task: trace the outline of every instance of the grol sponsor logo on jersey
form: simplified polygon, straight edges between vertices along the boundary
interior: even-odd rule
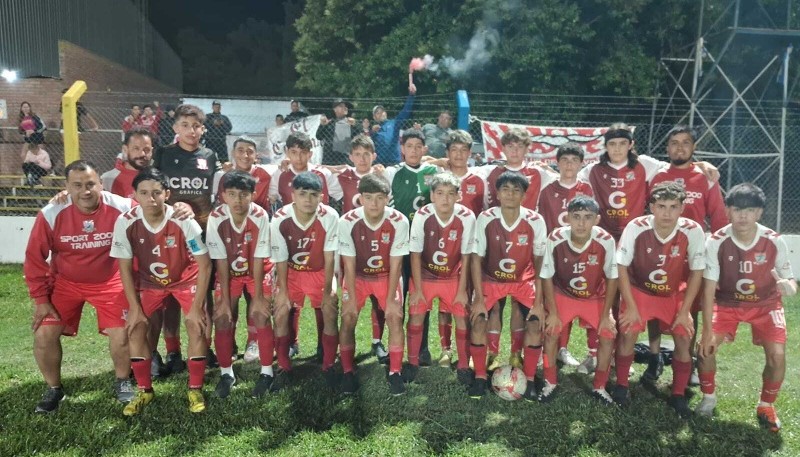
[[[239,277],[248,275],[249,270],[249,263],[247,259],[239,255],[231,264],[231,275],[235,277]]]
[[[618,217],[628,217],[629,215],[628,209],[625,208],[627,203],[627,199],[625,193],[621,191],[615,191],[609,194],[608,201],[610,208],[606,210],[607,216]]]
[[[293,270],[298,271],[306,271],[310,268],[308,264],[310,252],[305,251],[295,253],[291,258],[291,260],[289,263]]]
[[[172,282],[169,278],[169,271],[166,264],[159,262],[155,262],[150,265],[149,270],[151,274],[151,278],[156,282],[163,286],[167,286]]]
[[[445,273],[449,273],[452,269],[447,265],[449,260],[446,252],[436,250],[433,254],[431,259],[431,263],[427,263],[427,269],[432,272]]]
[[[383,257],[379,256],[373,256],[368,258],[366,262],[368,268],[364,268],[363,271],[366,274],[372,274],[385,272]]]
[[[645,281],[645,287],[649,290],[659,293],[667,293],[671,292],[671,288],[668,284],[668,279],[667,272],[661,269],[651,271],[648,277],[649,281]]]
[[[760,300],[760,297],[755,293],[756,287],[753,280],[749,279],[740,279],[735,283],[736,291],[734,294],[734,298],[739,301],[756,302]]]
[[[568,292],[575,296],[580,297],[590,297],[591,295],[590,291],[588,291],[588,283],[582,275],[577,277],[573,278],[569,281],[569,288]]]
[[[498,264],[500,271],[495,271],[494,276],[499,279],[506,280],[516,280],[516,263],[514,259],[504,258],[499,261]]]
[[[201,194],[209,189],[208,185],[207,178],[202,178],[196,177],[192,178],[188,177],[173,177],[168,179],[170,188],[177,190],[184,194],[188,193],[197,194]]]

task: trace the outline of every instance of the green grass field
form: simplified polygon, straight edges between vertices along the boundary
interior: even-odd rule
[[[664,404],[672,371],[667,368],[655,395],[635,382],[644,367],[637,364],[632,386],[633,403],[627,410],[601,407],[588,396],[592,379],[564,369],[561,373],[562,387],[558,398],[548,405],[504,401],[493,395],[480,400],[469,400],[452,371],[436,367],[424,369],[404,397],[390,397],[383,369],[368,353],[370,333],[369,313],[363,312],[358,326],[360,391],[352,398],[341,398],[327,389],[316,365],[305,359],[315,351],[314,319],[307,307],[303,316],[300,361],[296,360],[296,384],[286,391],[254,401],[249,395],[258,373],[257,365],[234,364],[240,382],[226,401],[212,397],[219,371],[208,372],[206,392],[208,411],[196,416],[187,411],[185,374],[155,383],[157,399],[137,418],[124,418],[110,391],[113,376],[105,339],[97,334],[93,310],[87,306],[78,338],[64,338],[64,386],[69,397],[55,415],[41,416],[31,413],[44,388],[32,354],[31,309],[19,266],[0,266],[0,444],[0,456],[55,455],[262,455],[411,455],[494,455],[511,456],[552,455],[605,456],[723,456],[800,455],[800,359],[797,354],[798,299],[787,303],[787,320],[791,328],[787,380],[776,405],[785,429],[776,435],[758,428],[754,415],[763,361],[762,351],[751,345],[749,328],[742,327],[736,343],[723,347],[717,378],[719,401],[715,419],[682,421]],[[584,354],[585,332],[575,327],[570,350],[581,359]],[[439,341],[434,324],[430,342]],[[691,401],[692,407],[699,399],[699,392]],[[240,347],[245,338],[240,328]],[[508,350],[507,336],[502,345]]]

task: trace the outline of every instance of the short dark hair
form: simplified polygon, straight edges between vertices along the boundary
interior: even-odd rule
[[[156,140],[152,132],[148,129],[144,127],[138,126],[125,133],[124,138],[123,144],[127,145],[130,143],[130,139],[135,136],[149,137],[153,145],[155,146]]]
[[[473,141],[472,136],[467,132],[463,130],[454,130],[447,136],[446,145],[446,149],[450,149],[452,145],[457,144],[465,144],[471,148]]]
[[[221,187],[224,191],[228,189],[237,189],[242,191],[246,191],[251,193],[255,192],[256,182],[255,178],[246,172],[235,170],[231,170],[223,175],[221,182]]]
[[[368,135],[360,134],[356,136],[351,140],[351,151],[358,147],[364,148],[374,153],[375,149],[374,141]]]
[[[562,157],[568,155],[573,155],[578,157],[582,162],[584,159],[584,152],[582,147],[578,143],[574,142],[568,142],[558,147],[556,155],[557,161]]]
[[[736,185],[729,190],[725,199],[725,207],[748,208],[766,208],[766,197],[764,191],[759,187],[753,183],[745,182]]]
[[[381,176],[373,173],[369,173],[361,177],[358,187],[358,191],[361,193],[383,193],[389,196],[391,188],[387,180]]]
[[[281,114],[277,114],[279,115],[276,115],[275,119],[279,119],[283,120],[285,119],[283,115]]]
[[[65,169],[65,177],[69,178],[68,177],[71,171],[86,171],[93,170],[97,174],[97,167],[91,162],[83,159],[79,159],[70,163]]]
[[[495,188],[498,190],[507,183],[515,187],[519,187],[523,192],[527,192],[529,185],[528,179],[521,173],[517,171],[509,171],[502,172],[498,178],[495,184]]]
[[[257,145],[254,139],[250,138],[249,136],[243,135],[239,137],[234,141],[232,148],[235,149],[238,143],[242,142],[245,143],[252,145],[254,149],[257,149]]]
[[[677,200],[683,203],[686,197],[685,187],[680,183],[673,181],[665,181],[655,185],[651,190],[648,203],[654,203],[660,200]]]
[[[321,177],[315,173],[310,171],[302,172],[295,176],[292,181],[292,188],[295,190],[308,190],[321,192],[323,187]]]
[[[696,142],[697,135],[695,129],[687,125],[683,124],[680,124],[673,127],[667,134],[667,141],[669,141],[673,136],[684,133],[689,135],[691,138],[693,143]]]
[[[139,172],[133,180],[132,185],[135,191],[140,183],[144,181],[155,181],[161,184],[164,190],[168,190],[170,189],[168,181],[168,177],[162,172],[158,169],[153,167],[146,167]]]
[[[149,108],[153,109],[152,108],[152,106],[148,104],[146,104],[142,106],[142,110]]]
[[[199,122],[204,123],[206,119],[206,117],[202,109],[195,105],[189,104],[181,104],[175,108],[175,119],[176,123],[180,117],[195,117]]]
[[[420,140],[424,146],[425,142],[425,136],[421,130],[412,128],[402,131],[401,135],[400,142],[403,146],[409,139],[413,139],[415,138]]]
[[[141,108],[141,105],[137,103],[135,103],[131,105],[131,109],[136,108]]]
[[[584,195],[577,195],[568,203],[567,208],[567,212],[570,213],[578,211],[588,211],[594,214],[599,214],[600,212],[599,203],[591,197]]]
[[[301,149],[310,151],[313,145],[310,137],[306,133],[300,132],[292,132],[288,137],[286,141],[286,149],[294,147],[298,147]]]

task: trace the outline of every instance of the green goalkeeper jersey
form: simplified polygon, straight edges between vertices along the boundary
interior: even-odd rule
[[[400,163],[385,170],[385,175],[390,183],[392,194],[392,199],[390,205],[408,217],[409,221],[411,221],[416,211],[426,204],[430,202],[430,195],[429,180],[440,170],[435,166],[422,163],[418,168],[414,168],[404,163]]]

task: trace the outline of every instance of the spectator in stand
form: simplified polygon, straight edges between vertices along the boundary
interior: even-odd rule
[[[275,116],[275,125],[276,127],[280,127],[284,125],[285,124],[285,120],[283,115],[279,114]]]
[[[24,143],[21,152],[23,156],[28,152],[31,145],[37,146],[44,143],[44,133],[46,126],[40,117],[34,113],[30,104],[26,100],[20,104],[19,121],[18,125],[20,133],[24,135]]]
[[[41,144],[30,143],[26,152],[24,155],[22,168],[27,178],[27,184],[31,187],[35,185],[41,185],[40,177],[48,174],[52,168],[51,160],[48,153],[42,148]]]
[[[286,123],[291,123],[302,119],[308,116],[308,113],[300,110],[300,103],[296,100],[291,100],[290,104],[291,112],[285,116],[284,121]]]
[[[143,109],[143,113],[141,119],[142,125],[153,133],[154,135],[158,133],[159,124],[160,120],[163,116],[163,111],[160,109],[158,101],[154,101],[152,105],[156,107],[156,113],[154,113],[152,107],[149,105],[144,105]]]
[[[205,128],[206,126],[205,142],[205,146],[215,152],[219,161],[224,162],[228,162],[228,150],[226,140],[226,136],[232,132],[232,125],[228,117],[221,113],[221,105],[219,101],[212,102],[212,112],[206,117]]]
[[[452,116],[449,111],[445,110],[439,114],[436,124],[426,124],[421,128],[426,139],[426,144],[428,147],[428,155],[437,158],[442,158],[446,156],[446,144],[450,134],[452,131],[451,127],[452,123]]]
[[[84,125],[84,120],[88,121],[90,125],[89,131],[97,131],[99,127],[95,119],[91,115],[88,110],[83,104],[82,102],[78,101],[76,104],[77,115],[78,119],[78,131],[83,132],[87,130]],[[63,123],[61,120],[61,116],[59,116],[60,120],[59,129],[63,129]],[[60,102],[59,104],[58,110],[61,115],[62,112],[62,107]],[[62,90],[62,94],[66,93],[69,88],[65,88]]]
[[[165,105],[164,111],[166,115],[161,117],[158,122],[158,127],[157,131],[158,139],[158,145],[162,147],[176,143],[176,135],[173,128],[175,121],[175,107],[172,105]]]
[[[372,127],[372,138],[375,144],[377,156],[377,163],[384,165],[393,165],[400,162],[400,153],[399,136],[403,122],[407,120],[410,116],[416,90],[415,85],[409,84],[409,94],[403,107],[395,119],[389,119],[385,108],[381,105],[376,105],[372,111],[373,119],[375,123]]]
[[[348,116],[349,112],[352,108],[352,104],[340,98],[333,101],[333,105],[334,119],[329,119],[324,116],[321,119],[321,125],[317,131],[317,139],[321,141],[323,145],[323,151],[322,164],[327,165],[339,165],[346,162],[346,159],[350,153],[350,145],[352,138],[361,133],[361,126],[359,126],[354,118]]]
[[[126,133],[131,130],[135,127],[140,127],[144,125],[142,118],[140,105],[134,104],[131,108],[131,114],[125,117],[122,123],[122,129],[124,133]]]

